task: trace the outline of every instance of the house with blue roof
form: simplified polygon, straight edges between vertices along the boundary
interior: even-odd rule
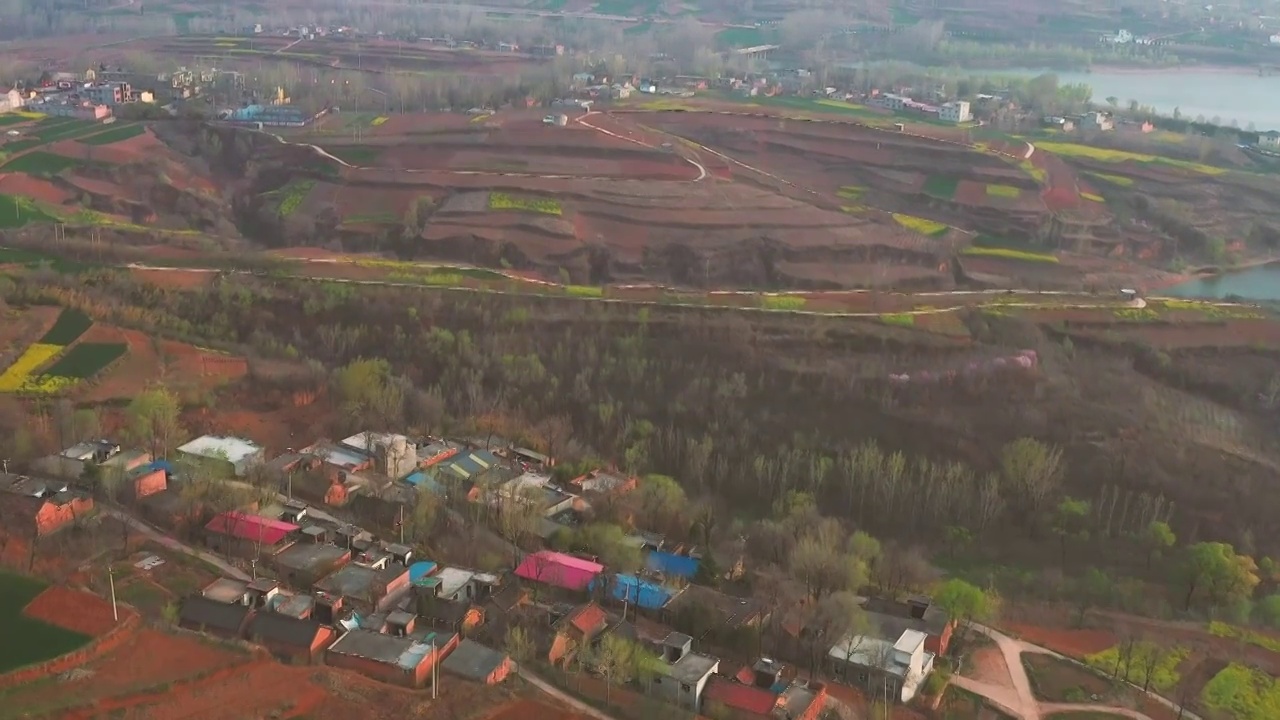
[[[649,552],[646,558],[646,568],[651,571],[669,576],[691,579],[697,574],[700,564],[700,559],[695,557],[659,551]]]

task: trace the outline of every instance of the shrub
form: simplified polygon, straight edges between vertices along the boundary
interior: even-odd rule
[[[916,316],[908,313],[886,313],[878,316],[879,321],[887,325],[905,327],[915,327]]]
[[[379,126],[385,123],[390,119],[386,116],[378,116],[372,120],[370,124],[375,127]]]
[[[1201,699],[1207,709],[1236,720],[1272,720],[1280,716],[1280,683],[1266,674],[1238,663],[1231,663],[1211,679],[1202,690]]]

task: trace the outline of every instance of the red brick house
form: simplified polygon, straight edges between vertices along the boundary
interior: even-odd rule
[[[148,467],[138,471],[131,476],[131,487],[134,500],[139,500],[167,490],[167,474],[164,469],[153,467]]]
[[[594,603],[588,603],[576,608],[562,619],[557,627],[557,632],[547,658],[554,666],[565,666],[572,662],[581,648],[586,647],[608,627],[608,618],[606,612]]]
[[[351,670],[381,681],[411,688],[422,688],[429,680],[433,667],[458,646],[460,638],[455,634],[443,634],[430,633],[420,637],[398,636],[360,629],[349,631],[331,645],[325,653],[326,664]]]

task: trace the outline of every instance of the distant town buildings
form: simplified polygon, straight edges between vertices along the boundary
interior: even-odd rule
[[[952,101],[943,104],[938,111],[939,119],[943,121],[957,123],[957,124],[970,122],[973,118],[968,101]]]

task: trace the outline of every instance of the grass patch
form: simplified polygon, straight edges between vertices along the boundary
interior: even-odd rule
[[[383,152],[383,148],[355,145],[328,147],[323,149],[330,154],[349,164],[356,165],[373,165]]]
[[[850,186],[841,186],[837,192],[837,195],[842,198],[852,200],[859,200],[866,189],[862,187],[849,185]]]
[[[0,115],[0,127],[5,127],[11,125],[18,124],[31,121],[29,120],[31,119],[14,113],[5,113]]]
[[[847,214],[856,215],[866,212],[867,208],[866,206],[858,205],[842,205],[840,209],[843,212]]]
[[[1208,682],[1201,692],[1201,701],[1207,709],[1234,720],[1273,720],[1280,717],[1280,682],[1266,674],[1239,663],[1231,663]]]
[[[935,237],[941,236],[948,231],[949,227],[945,224],[924,218],[901,213],[893,213],[892,215],[895,221],[901,226],[908,229],[928,236]]]
[[[389,120],[389,116],[378,116],[373,119],[370,124],[373,127],[377,127],[385,123]]]
[[[489,208],[493,210],[512,210],[533,212],[551,215],[562,215],[563,209],[559,202],[552,199],[519,197],[499,192],[491,192],[488,201]]]
[[[145,133],[145,126],[138,124],[132,124],[115,127],[105,132],[98,133],[79,139],[78,142],[88,145],[107,145],[136,137]]]
[[[402,221],[395,214],[388,211],[376,212],[356,214],[348,216],[342,219],[342,224],[346,225],[363,224],[398,224]]]
[[[927,195],[945,200],[952,200],[958,187],[959,178],[946,175],[929,175],[922,186],[922,192]]]
[[[1209,623],[1209,632],[1215,636],[1243,640],[1246,644],[1253,645],[1274,652],[1280,652],[1280,640],[1271,637],[1248,629],[1234,626],[1218,621]]]
[[[916,315],[907,313],[887,313],[876,316],[880,323],[887,325],[901,327],[914,327],[916,323]]]
[[[1194,171],[1213,176],[1225,174],[1225,169],[1194,162],[1180,160],[1142,153],[1104,148],[1072,143],[1040,141],[1036,143],[1037,148],[1066,157],[1076,157],[1111,163],[1130,161],[1145,163],[1161,163]]]
[[[1046,655],[1035,653],[1022,654],[1022,662],[1032,686],[1036,698],[1045,702],[1074,703],[1089,702],[1092,695],[1107,696],[1112,690],[1112,682],[1090,670],[1078,666],[1073,663]]]
[[[0,673],[47,660],[77,649],[90,641],[88,636],[25,617],[20,611],[47,587],[44,583],[28,577],[0,571],[0,637],[4,638],[5,651],[0,654]]]
[[[1050,263],[1059,263],[1059,258],[1050,254],[1033,252],[1000,247],[983,247],[971,246],[963,250],[962,254],[967,256],[990,257],[1031,262]]]
[[[1209,320],[1260,320],[1267,319],[1267,315],[1256,308],[1245,306],[1220,305],[1213,303],[1187,300],[1170,299],[1154,303],[1168,311],[1197,312]],[[1280,653],[1280,642],[1264,635],[1258,635],[1261,640],[1275,646],[1259,645]],[[1234,628],[1224,623],[1215,622],[1210,624],[1210,631],[1214,632],[1215,628],[1224,627],[1233,632],[1251,632],[1244,629]],[[1221,635],[1225,637],[1238,637],[1234,635]]]
[[[1132,187],[1135,181],[1129,177],[1111,174],[1095,172],[1088,172],[1084,174],[1107,182],[1120,187]]]
[[[762,307],[769,310],[790,311],[801,310],[806,305],[806,299],[802,297],[790,295],[762,295],[760,298]]]
[[[289,183],[283,190],[278,213],[279,217],[286,218],[298,209],[315,185],[315,181],[307,180],[302,180]]]
[[[19,228],[29,223],[56,222],[58,218],[46,212],[30,198],[25,197],[0,194],[0,229]]]
[[[86,314],[76,308],[66,308],[61,311],[55,323],[38,342],[44,344],[63,346],[70,345],[92,326],[92,320]]]
[[[1043,169],[1036,166],[1029,160],[1024,160],[1019,162],[1019,168],[1029,175],[1040,184],[1044,184],[1047,179],[1047,172]]]
[[[996,184],[986,184],[986,192],[987,196],[1014,199],[1020,198],[1021,193],[1021,189],[1015,186]]]
[[[565,290],[568,295],[581,298],[602,298],[605,290],[601,287],[594,286],[566,285]]]
[[[1127,322],[1152,322],[1160,319],[1160,313],[1155,309],[1151,307],[1145,307],[1143,308],[1119,308],[1114,311],[1114,316],[1119,320]]]
[[[82,165],[83,161],[64,156],[42,151],[34,151],[16,158],[0,166],[0,170],[8,172],[21,172],[36,176],[46,177],[53,176],[72,168]]]

